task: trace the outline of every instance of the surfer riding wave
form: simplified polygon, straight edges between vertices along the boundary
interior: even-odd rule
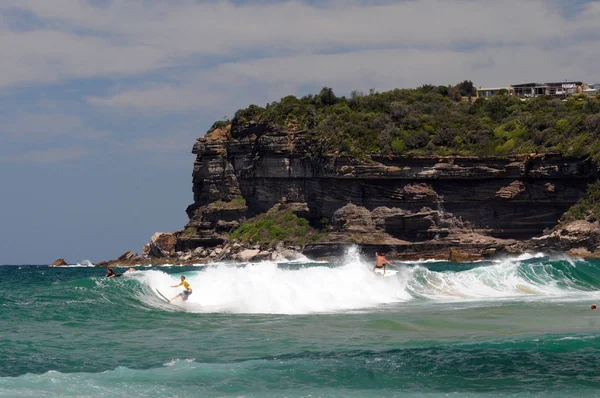
[[[387,274],[386,273],[386,264],[388,264],[391,266],[395,267],[397,266],[391,263],[386,259],[384,254],[380,254],[376,251],[376,264],[374,268],[373,267],[373,272],[375,272],[377,268],[378,269],[383,269],[383,275]]]
[[[170,286],[174,288],[181,286],[185,287],[184,288],[184,290],[179,294],[171,299],[171,301],[178,297],[182,297],[182,301],[187,301],[188,297],[192,294],[192,288],[188,281],[184,278],[186,277],[182,275],[181,278],[181,284]]]

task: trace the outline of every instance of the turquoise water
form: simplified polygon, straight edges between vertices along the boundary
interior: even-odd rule
[[[371,264],[353,251],[334,263],[242,264],[221,264],[193,267],[147,267],[108,281],[104,270],[92,267],[0,266],[0,397],[8,397],[358,397],[483,397],[494,396],[529,397],[579,397],[600,396],[600,311],[590,311],[590,303],[600,303],[600,261],[576,261],[536,256],[463,264],[442,262],[402,263],[398,274],[384,278],[370,273]],[[195,290],[187,302],[166,303],[156,293],[156,288],[171,298],[182,289],[168,287],[178,282],[180,275],[185,275]]]

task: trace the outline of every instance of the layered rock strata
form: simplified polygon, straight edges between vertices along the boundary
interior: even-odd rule
[[[227,241],[227,233],[244,219],[266,211],[278,203],[288,203],[312,223],[331,220],[330,237],[321,246],[346,241],[356,241],[353,236],[361,233],[360,243],[364,245],[400,245],[398,250],[423,251],[441,244],[445,250],[452,243],[466,247],[474,242],[483,241],[499,247],[541,235],[545,229],[553,228],[562,214],[584,194],[588,183],[597,178],[597,166],[589,160],[537,154],[506,157],[425,157],[421,158],[375,157],[360,160],[319,152],[319,143],[306,133],[280,131],[265,125],[250,124],[226,129],[218,129],[199,139],[192,150],[196,157],[193,175],[194,203],[186,209],[190,220],[185,229],[187,233],[178,235],[177,250],[186,251],[223,244]],[[349,214],[351,229],[344,229],[340,222],[349,223],[340,213],[349,202],[363,210]]]

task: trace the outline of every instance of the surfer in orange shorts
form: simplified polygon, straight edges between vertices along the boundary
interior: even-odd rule
[[[373,267],[373,271],[374,273],[376,269],[383,269],[383,275],[385,275],[386,271],[386,264],[396,267],[397,266],[393,264],[388,261],[383,254],[378,254],[380,253],[376,252],[376,264],[374,268]]]

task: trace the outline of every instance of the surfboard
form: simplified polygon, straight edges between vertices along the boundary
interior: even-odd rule
[[[168,303],[170,303],[170,300],[166,297],[157,289],[156,290],[160,297],[166,301]]]
[[[387,277],[392,276],[398,273],[398,271],[397,270],[393,270],[387,269],[385,275],[384,276],[383,270],[384,269],[375,269],[375,271],[374,272],[379,275],[380,275]]]

